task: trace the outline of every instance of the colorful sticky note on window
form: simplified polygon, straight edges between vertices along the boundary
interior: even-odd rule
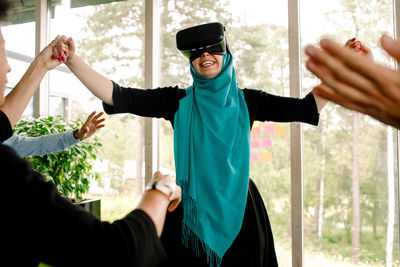
[[[272,139],[270,138],[265,138],[262,140],[263,148],[268,148],[272,147]]]
[[[286,127],[283,125],[276,125],[275,128],[275,134],[279,136],[284,136],[285,134]]]
[[[268,151],[269,152],[262,152],[261,155],[261,161],[264,162],[271,162],[272,158],[272,153]]]
[[[270,123],[265,125],[264,124],[264,128],[265,134],[273,134],[274,132],[274,124]]]
[[[261,127],[257,126],[259,127],[254,127],[254,125],[251,131],[251,135],[254,136],[260,136],[261,134]]]
[[[258,139],[252,139],[251,142],[251,148],[255,149],[256,148],[260,148],[260,140]]]
[[[250,161],[252,162],[256,162],[260,161],[260,156],[258,152],[251,152],[250,155]]]

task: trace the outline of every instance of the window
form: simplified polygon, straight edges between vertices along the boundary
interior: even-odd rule
[[[379,266],[386,261],[389,266],[399,261],[398,250],[398,230],[394,196],[397,186],[393,178],[397,171],[394,167],[397,163],[395,152],[396,143],[393,129],[384,125],[369,117],[345,109],[336,105],[329,103],[321,113],[319,128],[304,126],[304,223],[306,266],[324,265],[329,266],[340,266],[358,262],[371,266]],[[392,1],[370,1],[367,6],[358,1],[326,1],[301,0],[301,36],[303,49],[308,43],[317,45],[320,39],[326,37],[333,39],[342,44],[355,37],[371,48],[375,61],[387,65],[393,64],[388,56],[384,55],[377,42],[382,32],[393,32],[393,15]],[[304,93],[319,83],[304,67],[302,81]],[[388,194],[394,195],[388,204]],[[388,187],[388,175],[391,179]],[[307,60],[303,56],[303,63]]]
[[[35,54],[35,23],[33,17],[33,13],[31,14],[29,10],[33,11],[35,1],[31,2],[32,6],[16,6],[16,9],[21,11],[16,16],[12,10],[7,19],[10,20],[2,25],[2,30],[3,36],[6,41],[5,46],[9,64],[12,70],[8,75],[8,81],[6,94],[8,94],[11,90],[19,81],[31,62]],[[24,117],[29,117],[33,116],[33,101],[31,101],[23,114]]]
[[[143,50],[143,2],[129,1],[106,3],[110,1],[98,1],[96,5],[90,0],[90,4],[83,1],[71,1],[63,0],[55,7],[54,16],[50,21],[50,40],[59,34],[74,38],[77,49],[76,54],[100,73],[123,86],[143,88],[143,71],[142,67],[144,55]],[[142,120],[131,114],[106,115],[105,127],[96,134],[103,144],[98,160],[95,165],[96,170],[100,173],[101,177],[99,184],[94,183],[91,192],[102,193],[102,219],[111,221],[121,218],[135,207],[139,194],[143,189],[143,131]],[[90,113],[95,110],[99,112],[103,110],[102,104],[69,70],[66,66],[62,65],[59,72],[49,72],[50,113],[69,113],[72,119],[80,118],[85,120]]]
[[[303,142],[305,266],[348,266],[356,262],[370,266],[382,266],[386,263],[399,264],[397,182],[397,172],[398,160],[394,150],[398,147],[393,129],[370,118],[329,103],[321,113],[319,127],[303,124]],[[164,1],[159,1],[160,21],[160,86],[178,86],[183,89],[191,85],[188,61],[176,50],[175,33],[184,27],[212,21],[221,21],[227,27],[227,38],[234,57],[237,79],[240,88],[260,89],[272,94],[289,96],[288,1],[268,1],[256,0],[240,1],[214,0],[211,6],[208,1]],[[145,32],[144,1],[119,1],[51,0],[49,4],[49,39],[59,34],[72,36],[77,46],[77,54],[99,72],[123,86],[144,88],[144,62]],[[319,83],[304,67],[305,57],[303,52],[306,44],[316,44],[325,36],[343,44],[354,36],[372,49],[375,61],[388,65],[394,64],[379,47],[377,41],[382,32],[393,32],[393,2],[388,0],[363,2],[359,0],[328,1],[300,0],[300,12],[302,67],[302,97]],[[135,206],[143,186],[144,165],[143,120],[130,114],[106,116],[106,127],[97,134],[103,142],[100,159],[95,166],[103,178],[92,191],[102,193],[102,219],[112,221],[121,217]],[[250,177],[255,181],[267,208],[274,236],[279,266],[291,266],[291,211],[290,192],[291,188],[290,125],[285,123],[255,122],[251,134],[251,164]],[[48,86],[49,115],[61,114],[70,119],[85,118],[93,110],[102,111],[101,103],[64,65],[49,73]],[[10,14],[10,23],[2,26],[10,64],[13,70],[9,75],[9,88],[14,87],[35,55],[35,25],[33,12],[35,1],[30,6],[23,3],[18,7],[20,12]],[[173,131],[169,122],[160,119],[160,170],[174,173]],[[33,116],[33,103],[27,107],[26,116]]]
[[[283,1],[268,2],[256,0],[252,0],[244,5],[242,1],[214,1],[212,8],[203,1],[197,1],[196,4],[185,2],[160,1],[161,24],[161,86],[173,86],[177,85],[181,88],[185,88],[191,85],[192,80],[187,59],[182,56],[176,48],[175,35],[180,29],[208,22],[219,21],[226,26],[226,36],[234,58],[234,63],[237,80],[240,88],[260,89],[275,95],[289,95],[288,41],[287,21],[287,3]],[[253,126],[251,138],[252,148],[251,152],[250,177],[255,181],[267,208],[274,236],[278,260],[281,266],[290,266],[290,199],[289,195],[290,183],[290,151],[289,124],[266,122],[256,122]],[[161,167],[174,170],[173,147],[173,131],[169,122],[161,119],[160,149]]]

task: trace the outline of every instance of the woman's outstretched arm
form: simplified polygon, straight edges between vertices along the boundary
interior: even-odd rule
[[[94,70],[94,69],[84,62],[80,57],[75,54],[75,44],[72,38],[68,38],[63,36],[59,42],[55,50],[54,49],[53,57],[57,57],[59,61],[64,61],[67,66],[84,85],[98,98],[104,102],[109,105],[113,105],[113,101],[112,97],[113,87],[112,81]]]

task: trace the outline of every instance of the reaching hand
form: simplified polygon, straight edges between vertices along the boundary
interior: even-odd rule
[[[396,70],[392,69],[373,63],[370,58],[353,53],[330,40],[325,39],[320,41],[321,49],[311,46],[307,46],[306,53],[310,58],[306,64],[307,68],[318,77],[328,86],[324,87],[315,88],[314,93],[324,98],[350,109],[367,114],[385,123],[400,129],[400,72]],[[400,63],[400,42],[393,39],[387,35],[383,35],[381,38],[382,47],[393,57]]]
[[[97,130],[98,129],[104,127],[105,125],[100,123],[105,122],[105,118],[100,118],[104,113],[105,112],[100,112],[100,113],[96,115],[96,111],[93,111],[88,117],[86,121],[80,129],[74,132],[74,136],[76,139],[83,140],[88,138],[94,134]]]
[[[181,188],[179,185],[175,185],[175,189],[174,189],[170,198],[172,201],[168,208],[168,211],[171,212],[175,210],[178,206],[181,201]],[[154,181],[169,180],[171,180],[171,177],[168,175],[163,174],[159,171],[158,171],[154,173],[153,178]]]
[[[364,55],[372,59],[373,59],[373,56],[371,50],[360,41],[356,40],[356,38],[352,38],[345,43],[345,47],[347,47],[349,48],[356,53],[361,53],[361,55]]]
[[[60,41],[62,37],[63,36],[57,36],[55,39],[40,52],[35,59],[36,60],[42,60],[45,64],[47,70],[50,70],[54,68],[59,65],[60,65],[60,61],[57,61],[55,57],[52,55],[55,48]]]
[[[63,62],[67,63],[68,62],[74,57],[75,53],[75,45],[73,40],[72,37],[60,36],[56,44],[53,49],[53,51],[52,58],[58,60],[58,62]]]

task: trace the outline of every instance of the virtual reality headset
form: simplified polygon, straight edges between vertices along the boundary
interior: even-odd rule
[[[176,42],[178,50],[186,57],[190,60],[190,62],[199,57],[205,52],[212,54],[216,54],[223,55],[228,51],[230,54],[224,33],[225,29],[221,23],[215,22],[200,25],[184,29],[177,32],[176,37]]]

